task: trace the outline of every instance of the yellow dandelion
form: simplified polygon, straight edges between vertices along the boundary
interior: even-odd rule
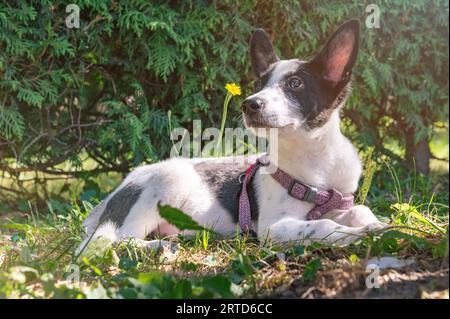
[[[229,83],[227,84],[226,84],[225,88],[228,92],[234,96],[239,95],[241,95],[241,91],[240,86],[239,86],[234,83]]]

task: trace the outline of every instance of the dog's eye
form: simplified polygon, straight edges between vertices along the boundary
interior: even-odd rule
[[[254,85],[254,89],[255,91],[259,91],[262,87],[262,83],[260,79],[256,79],[258,80],[255,80]]]
[[[303,81],[298,77],[294,77],[296,76],[289,78],[287,85],[292,89],[297,89],[303,87]]]

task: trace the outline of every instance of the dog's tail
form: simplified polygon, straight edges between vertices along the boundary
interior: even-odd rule
[[[98,225],[92,233],[88,234],[77,249],[75,253],[77,257],[83,253],[86,249],[90,242],[98,239],[102,239],[107,245],[114,243],[118,240],[118,229],[116,224],[110,221],[108,221]]]
[[[99,204],[89,213],[88,217],[84,220],[82,225],[87,235],[88,236],[92,235],[93,232],[97,229],[100,222],[100,219],[106,207],[107,199],[105,199]]]
[[[105,199],[91,211],[86,219],[84,220],[83,225],[84,230],[86,231],[85,238],[77,249],[75,253],[76,256],[80,255],[85,249],[91,240],[94,240],[101,237],[109,241],[113,242],[117,241],[117,226],[112,222],[101,222],[101,217],[103,214],[107,203],[107,199]]]

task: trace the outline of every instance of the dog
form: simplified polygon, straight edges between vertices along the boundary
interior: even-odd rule
[[[88,232],[80,250],[92,239],[103,237],[113,242],[129,238],[138,239],[145,247],[155,245],[155,241],[144,241],[148,235],[157,231],[161,234],[174,235],[181,232],[159,216],[158,203],[179,208],[201,225],[205,226],[224,236],[235,235],[237,229],[242,230],[241,215],[246,213],[249,221],[245,226],[255,233],[259,240],[271,240],[275,242],[300,241],[306,245],[316,241],[346,245],[354,241],[369,232],[384,227],[367,206],[340,205],[344,195],[356,192],[362,170],[362,166],[355,147],[340,131],[340,110],[350,93],[352,70],[356,62],[359,48],[360,27],[358,20],[350,20],[339,27],[315,57],[307,61],[298,59],[280,60],[277,55],[267,33],[261,29],[255,29],[250,41],[251,65],[256,77],[254,94],[244,100],[242,107],[244,125],[248,128],[276,128],[278,132],[278,142],[277,167],[284,175],[277,180],[273,174],[263,174],[256,169],[249,174],[251,162],[262,164],[256,156],[238,164],[218,158],[174,158],[161,162],[140,167],[131,172],[117,188],[91,212],[83,224]],[[322,194],[327,202],[336,195],[338,205],[324,207],[314,201],[318,194]],[[309,214],[317,208],[323,207],[313,219]],[[264,156],[267,162],[271,162],[273,155],[269,152]],[[290,186],[282,184],[283,177],[290,178]],[[294,193],[304,193],[300,199]]]

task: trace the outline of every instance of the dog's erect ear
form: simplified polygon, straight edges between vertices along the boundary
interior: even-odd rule
[[[256,29],[253,34],[250,41],[250,51],[252,68],[258,78],[263,72],[267,70],[272,63],[279,61],[279,59],[276,54],[274,50],[273,46],[267,33],[262,29]]]
[[[348,79],[351,73],[351,71],[356,61],[359,47],[359,38],[360,28],[358,20],[350,20],[339,27],[337,31],[333,34],[322,49],[320,53],[314,58],[312,62],[323,78],[336,84],[343,80]]]

